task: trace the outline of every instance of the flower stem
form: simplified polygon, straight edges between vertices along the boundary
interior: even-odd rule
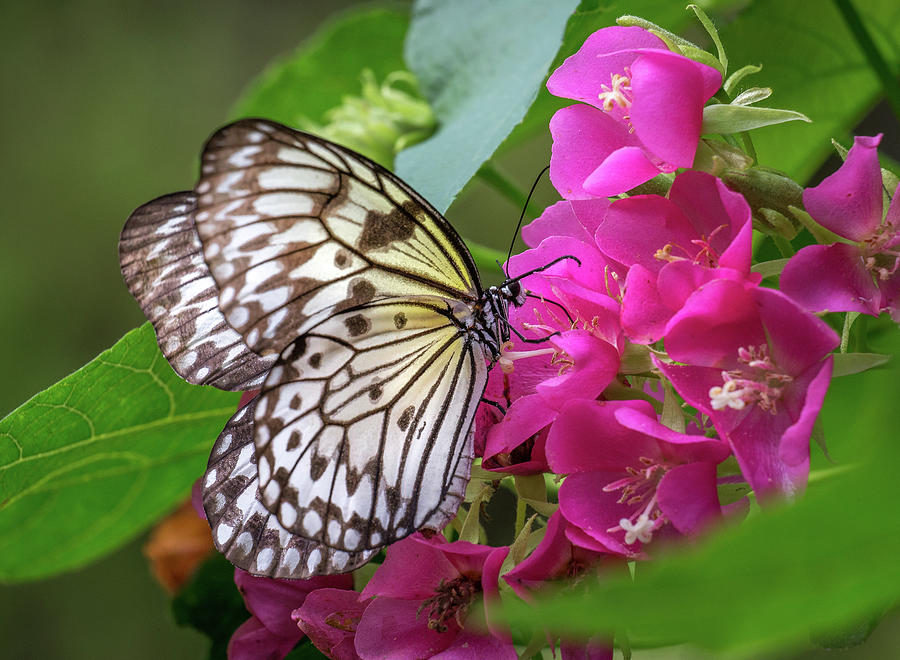
[[[868,61],[870,66],[881,82],[883,91],[888,102],[897,118],[900,119],[900,87],[888,64],[876,46],[869,32],[864,25],[859,14],[850,0],[834,0],[835,5],[841,14],[845,23]]]
[[[516,517],[515,520],[514,536],[516,539],[524,527],[527,503],[523,497],[517,497]]]
[[[845,313],[840,343],[839,353],[843,354],[847,352],[850,335],[850,330],[852,322],[850,313]]]
[[[477,172],[477,176],[485,183],[491,187],[515,205],[519,209],[525,208],[531,216],[536,217],[541,214],[541,210],[530,200],[526,206],[527,195],[510,179],[489,163],[485,163]]]

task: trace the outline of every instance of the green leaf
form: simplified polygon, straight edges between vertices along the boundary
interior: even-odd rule
[[[897,365],[867,373],[864,388],[856,378],[833,381],[821,416],[838,464],[853,464],[830,477],[812,482],[806,494],[792,505],[771,506],[737,526],[727,527],[698,545],[637,566],[635,580],[608,578],[588,594],[580,597],[561,593],[551,595],[534,608],[515,602],[507,609],[513,621],[551,630],[594,634],[624,628],[636,647],[687,641],[718,650],[731,650],[763,658],[763,650],[808,639],[809,634],[843,629],[882,611],[900,597],[900,518],[892,508],[896,497],[896,476],[900,470],[900,445],[890,427],[896,411],[896,384],[900,369]],[[900,334],[893,328],[889,342],[878,350],[894,354],[900,347]]]
[[[339,105],[345,95],[359,95],[361,88],[361,77],[364,69],[371,69],[378,81],[384,80],[389,73],[406,68],[401,47],[408,24],[408,13],[399,9],[365,8],[342,14],[320,27],[312,37],[298,47],[294,53],[274,63],[252,83],[235,106],[232,117],[261,116],[297,127],[304,119],[323,124],[326,111]]]
[[[732,134],[756,129],[766,126],[793,121],[811,122],[809,118],[800,113],[789,110],[754,107],[736,104],[714,104],[704,107],[702,133],[707,134]]]
[[[887,364],[893,356],[874,353],[839,353],[834,355],[834,362],[833,377],[836,377],[855,374]]]
[[[813,124],[795,122],[775,127],[761,129],[752,135],[760,163],[783,171],[801,182],[807,181],[829,154],[831,136],[847,141],[848,133],[863,114],[875,104],[881,93],[881,85],[831,1],[816,3],[814,10],[809,3],[777,0],[757,0],[721,29],[720,34],[733,66],[747,64],[762,65],[763,71],[753,79],[755,84],[773,88],[773,99],[779,107],[795,110],[811,118]],[[900,63],[900,5],[892,0],[866,0],[865,18],[879,48],[895,71]],[[778,44],[776,49],[765,44]]]
[[[446,210],[458,193],[522,119],[531,105],[560,46],[566,21],[577,5],[577,0],[559,0],[555,2],[508,0],[486,3],[475,0],[444,2],[440,0],[420,0],[414,4],[413,16],[405,46],[406,60],[418,79],[423,93],[432,105],[441,126],[431,138],[398,154],[396,172],[441,212]]]
[[[152,327],[146,323],[76,372],[32,398],[0,422],[0,580],[13,581],[39,578],[80,566],[125,543],[187,496],[192,483],[202,474],[213,442],[236,406],[239,394],[188,385],[173,372],[157,348]]]

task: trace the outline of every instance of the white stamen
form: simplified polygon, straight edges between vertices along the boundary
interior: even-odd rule
[[[652,536],[655,526],[646,513],[642,513],[633,525],[626,517],[619,520],[619,527],[626,532],[624,540],[627,545],[633,544],[637,539],[644,543],[648,543],[652,540]]]

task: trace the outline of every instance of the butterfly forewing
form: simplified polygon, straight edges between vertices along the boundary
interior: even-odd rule
[[[184,192],[164,196],[139,207],[129,218],[121,235],[119,246],[121,270],[126,283],[155,329],[162,352],[178,374],[190,383],[211,385],[228,390],[241,390],[259,387],[275,356],[261,357],[249,350],[243,339],[225,320],[219,308],[218,289],[205,263],[193,219],[197,200],[193,193]]]
[[[253,441],[253,426],[254,412],[258,399],[254,399],[236,413],[226,426],[213,448],[204,480],[203,503],[216,546],[232,563],[254,574],[282,578],[304,578],[314,575],[350,570],[365,563],[375,552],[346,552],[326,547],[295,535],[279,524],[276,516],[266,509],[259,500],[256,456]]]
[[[208,141],[202,157],[201,178],[196,187],[197,201],[196,221],[207,263],[220,291],[219,306],[228,321],[258,354],[282,350],[321,312],[336,305],[355,306],[380,297],[435,295],[474,301],[480,293],[475,267],[460,238],[448,223],[420,197],[388,171],[357,154],[325,141],[264,120],[243,120],[217,131]]]
[[[424,526],[440,528],[454,516],[468,479],[472,448],[468,431],[486,379],[486,362],[481,346],[461,339],[446,299],[432,297],[415,299],[387,299],[334,314],[316,325],[282,353],[265,382],[256,411],[256,439],[262,503],[293,533],[348,552],[377,548]]]

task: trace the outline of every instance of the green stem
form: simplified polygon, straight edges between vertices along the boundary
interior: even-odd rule
[[[796,252],[790,242],[785,237],[778,235],[772,235],[773,241],[783,257],[788,258],[792,257]]]
[[[524,527],[527,503],[523,498],[519,497],[517,500],[517,504],[514,533],[514,538],[518,538],[519,535]]]
[[[463,239],[470,252],[477,267],[481,270],[492,272],[503,273],[497,263],[498,260],[502,264],[506,258],[506,254],[495,249],[469,240]]]
[[[855,8],[849,0],[834,0],[834,4],[842,15],[843,19],[882,85],[883,91],[895,115],[900,119],[900,87],[887,62],[878,49]]]
[[[844,322],[842,330],[839,352],[843,354],[847,352],[850,336],[851,322],[849,313],[845,313]]]
[[[519,209],[525,208],[528,214],[535,218],[541,214],[541,210],[530,200],[526,206],[527,195],[510,179],[489,163],[485,163],[477,172],[477,176],[485,183],[491,187],[515,205]]]
[[[747,155],[751,157],[754,163],[757,163],[758,161],[757,153],[751,137],[746,131],[739,134],[742,143],[745,151]]]

